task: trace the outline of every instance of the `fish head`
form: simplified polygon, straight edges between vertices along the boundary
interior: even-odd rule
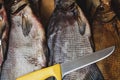
[[[101,13],[109,12],[107,11],[111,10],[111,0],[100,0],[101,3],[100,4],[97,9],[99,9],[97,10]]]
[[[100,4],[98,6],[97,5],[95,10],[93,6],[92,10],[94,11],[94,14],[92,14],[92,11],[90,12],[93,16],[93,18],[98,20],[99,21],[104,22],[108,22],[112,20],[115,16],[116,15],[111,7],[111,0],[99,0]]]
[[[14,26],[15,25],[21,24],[21,26],[23,34],[21,34],[25,37],[27,37],[29,34],[33,25],[35,24],[30,21],[32,21],[31,18],[31,16],[34,20],[35,15],[34,17],[30,15],[32,14],[33,16],[31,8],[28,6],[29,4],[27,0],[14,0],[14,1],[11,6],[11,13],[12,17],[11,15]],[[38,65],[42,67],[45,67],[46,65],[46,58],[44,52],[42,52],[42,50],[37,54],[35,55],[37,56],[31,56],[27,55],[30,57],[27,57],[28,62],[32,64]],[[35,22],[36,23],[38,23],[37,19]],[[36,31],[35,34],[37,33]],[[37,28],[36,26],[35,28]]]
[[[29,19],[31,19],[30,15],[32,12],[31,8],[29,7],[31,6],[27,6],[30,4],[26,1],[28,0],[15,0],[11,7],[11,16],[13,23],[14,21],[14,25],[22,24],[21,25],[23,26],[21,26],[23,33],[23,34],[25,37],[28,36],[32,26],[31,20]]]
[[[58,6],[64,10],[68,10],[70,6],[74,4],[75,2],[75,0],[59,0],[57,4]]]
[[[90,14],[93,19],[97,19],[99,21],[104,22],[108,22],[112,20],[115,16],[116,15],[113,10],[111,6],[111,0],[86,0],[86,2],[87,10],[88,10]]]
[[[13,2],[11,4],[11,13],[14,14],[15,14],[21,11],[28,3],[28,1],[26,0],[13,0]]]
[[[90,12],[92,16],[93,15],[94,15],[97,9],[99,12],[104,12],[110,9],[110,0],[86,0],[86,5],[88,10],[92,12]]]

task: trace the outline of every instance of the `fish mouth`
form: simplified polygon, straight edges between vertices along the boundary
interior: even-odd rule
[[[62,1],[59,7],[57,4],[58,9],[60,9],[65,12],[66,11],[71,11],[75,9],[76,7],[76,6],[75,2],[71,3],[64,2],[64,4],[62,4]]]
[[[11,7],[11,13],[14,14],[18,13],[20,11],[28,5],[28,1],[20,0],[17,1],[15,0],[12,6]]]
[[[113,20],[116,15],[113,11],[109,11],[111,12],[101,13],[96,16],[99,18],[96,18],[103,22],[105,22],[105,23],[110,21]]]

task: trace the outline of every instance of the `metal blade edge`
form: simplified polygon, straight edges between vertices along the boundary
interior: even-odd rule
[[[77,70],[92,64],[104,59],[111,55],[114,51],[115,50],[115,46],[111,46],[113,47],[109,47],[99,51],[92,53],[92,54],[81,57],[81,58],[66,62],[67,63],[63,63],[61,64],[62,76],[63,78],[66,74],[70,74],[69,73]]]

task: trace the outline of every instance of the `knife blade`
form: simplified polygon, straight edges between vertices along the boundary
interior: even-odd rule
[[[48,78],[49,77],[53,76],[58,80],[62,80],[62,79],[66,74],[70,74],[69,73],[82,68],[89,65],[97,62],[104,59],[105,58],[109,56],[114,52],[115,48],[115,46],[111,46],[113,47],[109,47],[105,49],[92,53],[94,54],[87,55],[78,59],[76,59],[71,61],[65,62],[67,63],[57,64],[52,66],[39,70],[35,71],[20,77],[15,80],[44,80]]]
[[[62,76],[63,77],[65,76],[63,75],[69,74],[69,73],[82,68],[89,65],[97,62],[107,57],[112,54],[115,48],[115,46],[113,46],[108,48],[92,53],[94,54],[84,56],[78,59],[71,61],[70,61],[66,63],[61,64]]]

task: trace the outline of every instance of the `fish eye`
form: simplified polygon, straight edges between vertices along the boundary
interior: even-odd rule
[[[105,10],[103,6],[100,6],[99,9],[100,11],[104,11]]]

